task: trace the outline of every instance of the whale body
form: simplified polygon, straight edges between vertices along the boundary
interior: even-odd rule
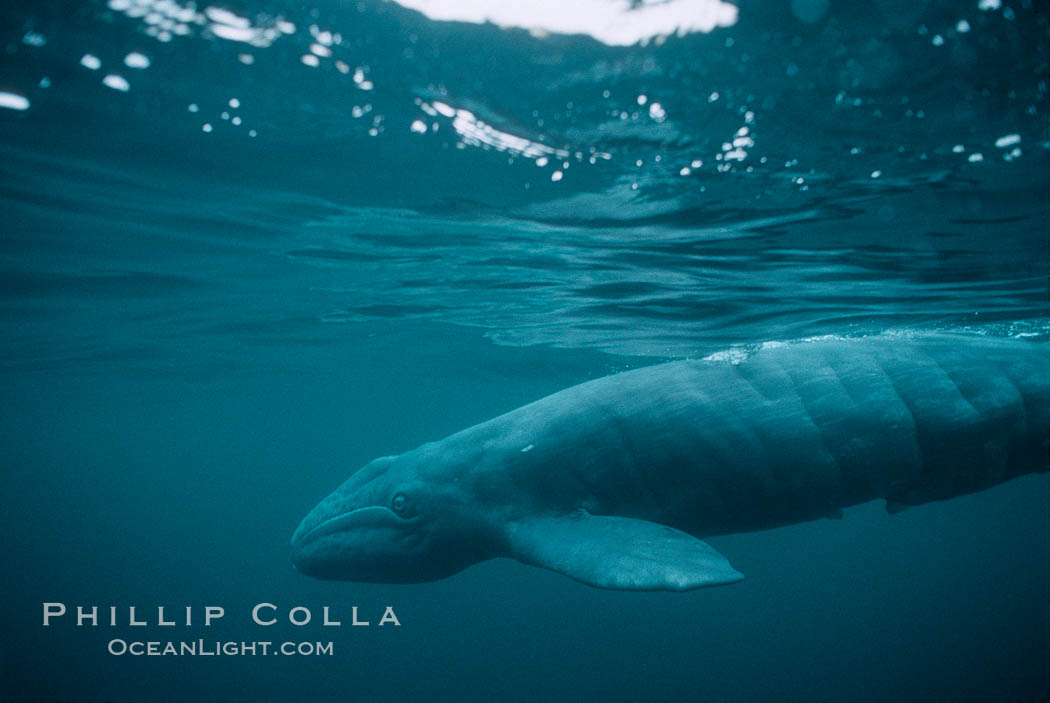
[[[701,538],[839,516],[843,507],[883,498],[889,511],[986,489],[1020,475],[1050,470],[1050,349],[1042,343],[951,334],[827,339],[761,346],[746,353],[667,363],[613,375],[578,385],[404,454],[376,459],[358,471],[305,517],[292,540],[293,561],[299,571],[318,578],[406,583],[440,579],[484,559],[506,557],[553,570],[592,586],[632,590],[683,590],[735,582],[744,577]]]

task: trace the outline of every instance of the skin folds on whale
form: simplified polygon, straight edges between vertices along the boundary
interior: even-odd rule
[[[639,590],[682,590],[733,582],[743,578],[702,537],[774,527],[839,514],[843,507],[881,498],[890,510],[978,491],[1023,474],[1047,470],[1050,429],[1050,350],[1040,343],[942,334],[838,339],[764,345],[750,354],[666,363],[580,384],[400,456],[380,458],[360,470],[305,517],[293,539],[293,560],[302,572],[322,578],[394,582],[424,581],[447,576],[480,560],[503,556],[548,568],[597,587]]]

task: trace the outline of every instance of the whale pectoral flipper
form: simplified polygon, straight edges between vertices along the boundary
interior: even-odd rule
[[[535,517],[516,523],[508,530],[512,556],[520,561],[561,573],[575,580],[596,587],[624,590],[659,590],[682,591],[708,586],[728,584],[742,580],[743,576],[731,567],[727,559],[703,541],[683,532],[654,522],[613,516],[597,516],[581,511],[569,516]]]

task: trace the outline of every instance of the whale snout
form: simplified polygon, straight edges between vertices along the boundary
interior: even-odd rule
[[[412,455],[407,458],[381,457],[363,467],[309,512],[295,531],[291,541],[291,559],[296,569],[303,574],[320,579],[389,583],[413,583],[443,578],[495,553],[495,547],[480,522],[458,508],[465,502],[461,490],[454,482],[428,481],[417,473],[418,456]]]

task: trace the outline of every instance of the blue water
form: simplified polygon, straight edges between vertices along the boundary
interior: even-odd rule
[[[606,592],[506,560],[478,565],[446,581],[410,586],[316,582],[293,572],[287,553],[292,529],[317,501],[372,457],[408,450],[562,388],[624,369],[771,340],[940,328],[1050,343],[1050,29],[1035,1],[740,2],[734,24],[626,45],[586,36],[434,19],[391,2],[183,4],[93,0],[85,3],[5,2],[0,8],[0,448],[2,452],[0,698],[13,700],[666,701],[1040,701],[1050,693],[1050,491],[1044,474],[890,517],[879,502],[847,510],[844,518],[710,540],[748,578],[737,586],[680,594]],[[90,605],[226,607],[218,625],[166,628],[40,626],[42,602]],[[112,638],[333,641],[332,657],[136,657],[106,654]],[[386,605],[395,607],[401,628],[255,627],[248,614],[257,602],[331,609],[346,624],[353,604],[375,624]]]

